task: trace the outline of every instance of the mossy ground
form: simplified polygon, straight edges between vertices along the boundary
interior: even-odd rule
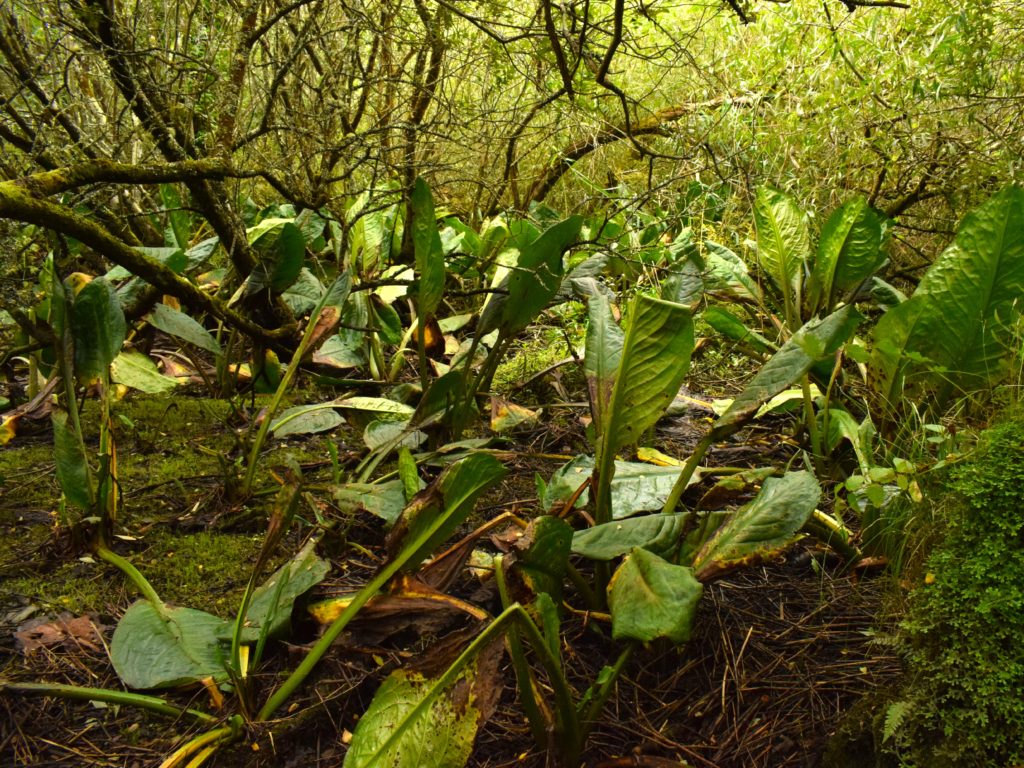
[[[225,616],[234,611],[260,547],[274,484],[268,470],[287,458],[315,468],[328,458],[323,437],[270,442],[261,461],[260,481],[268,487],[245,505],[234,505],[224,497],[225,479],[244,455],[240,438],[241,420],[225,400],[181,397],[129,397],[115,404],[112,411],[118,450],[118,473],[122,499],[116,547],[135,563],[166,602],[196,607]],[[61,507],[59,487],[54,476],[53,444],[45,434],[20,437],[0,453],[0,573],[5,601],[38,605],[42,611],[98,612],[114,613],[134,597],[132,587],[108,565],[88,561],[87,551],[57,554],[53,548],[60,540],[61,523],[79,518],[80,510]],[[95,447],[97,404],[87,400],[82,412],[87,446]],[[249,412],[253,413],[264,404],[259,398]]]

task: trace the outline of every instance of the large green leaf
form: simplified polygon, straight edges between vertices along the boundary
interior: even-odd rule
[[[217,639],[217,632],[223,620],[206,612],[185,608],[174,608],[164,605],[156,607],[147,600],[139,600],[131,606],[117,625],[110,645],[110,657],[116,672],[127,687],[138,689],[173,687],[199,681],[211,676],[215,681],[224,681],[228,677],[221,648]]]
[[[198,322],[186,314],[159,302],[153,308],[147,318],[151,325],[164,332],[215,354],[221,354],[220,345],[212,335]]]
[[[63,410],[55,407],[51,414],[51,419],[54,431],[54,453],[58,482],[68,502],[86,510],[90,508],[92,501],[92,492],[90,475],[83,443],[80,437],[68,423],[68,414]]]
[[[104,278],[96,278],[85,285],[75,298],[72,309],[70,326],[74,340],[74,353],[75,373],[82,381],[94,381],[105,376],[108,368],[120,351],[126,335],[126,324],[121,306],[110,284]]]
[[[553,516],[545,515],[532,520],[515,545],[515,558],[512,571],[522,579],[523,585],[529,590],[530,596],[519,599],[524,602],[542,593],[549,594],[557,603],[561,602],[562,586],[568,564],[573,534],[572,528],[566,521]]]
[[[791,328],[798,325],[803,275],[811,254],[810,239],[806,216],[791,198],[783,193],[763,186],[758,190],[753,211],[757,237],[757,256],[760,266],[780,291],[786,307],[786,319]]]
[[[406,404],[385,398],[366,396],[353,396],[340,398],[332,402],[334,407],[385,414],[392,414],[397,417],[409,417],[414,413],[414,409]]]
[[[669,556],[679,545],[679,539],[690,513],[650,515],[612,522],[577,531],[572,538],[572,552],[594,560],[610,560],[623,555],[635,548],[642,548],[663,556]]]
[[[127,350],[120,353],[111,364],[110,369],[111,379],[117,383],[148,394],[158,394],[170,392],[178,386],[177,381],[160,373],[152,359],[135,350]]]
[[[341,513],[347,513],[363,509],[385,520],[388,524],[392,524],[398,520],[406,504],[406,497],[401,479],[397,479],[374,484],[350,483],[333,487],[333,498]]]
[[[691,245],[686,250],[691,253],[682,262],[672,265],[672,270],[662,285],[662,298],[682,305],[692,312],[696,311],[704,294],[705,285],[703,275],[705,267],[696,251],[696,247]]]
[[[269,249],[274,241],[280,234],[285,225],[293,222],[293,219],[282,217],[268,217],[263,219],[255,225],[247,230],[247,238],[250,245],[257,246],[262,249]]]
[[[315,542],[311,541],[255,590],[247,612],[243,633],[243,642],[254,642],[262,633],[269,637],[286,635],[289,628],[293,605],[298,598],[324,579],[330,569],[329,563],[315,554]],[[227,625],[233,630],[234,623]]]
[[[335,410],[336,404],[333,400],[325,403],[296,406],[287,409],[280,414],[271,425],[270,429],[274,434],[278,438],[293,434],[309,434],[331,430],[345,423],[345,419]]]
[[[280,224],[280,230],[275,239],[271,233],[265,233],[254,241],[254,247],[260,258],[256,267],[247,279],[245,291],[247,296],[263,291],[269,291],[275,294],[280,294],[290,287],[298,278],[304,263],[306,242],[301,230],[290,221]]]
[[[855,198],[834,211],[822,229],[817,255],[809,280],[808,304],[811,314],[831,309],[846,292],[857,287],[885,263],[886,257],[883,247],[885,219],[869,205],[865,198]]]
[[[444,255],[437,225],[432,195],[428,185],[422,178],[417,177],[411,196],[412,222],[412,234],[413,238],[419,301],[419,314],[423,317],[433,316],[440,304],[443,294],[445,279]]]
[[[714,440],[730,434],[743,424],[752,419],[763,405],[809,372],[816,362],[832,354],[851,337],[862,318],[850,304],[820,320],[812,320],[799,329],[783,346],[756,374],[727,410],[717,421],[712,432]]]
[[[611,415],[610,406],[613,390],[622,356],[625,335],[613,316],[608,298],[603,293],[596,293],[588,300],[588,323],[584,362],[586,379],[594,426],[598,435],[605,434],[608,419]]]
[[[756,282],[751,278],[747,266],[742,259],[727,247],[712,241],[705,241],[703,245],[706,270],[704,277],[706,288],[711,291],[724,292],[739,299],[760,303],[763,298],[761,290]]]
[[[493,456],[483,453],[473,453],[447,467],[430,486],[413,498],[392,530],[388,543],[397,542],[397,548],[406,559],[405,570],[415,569],[425,559],[461,525],[472,511],[477,498],[506,474],[506,469]]]
[[[167,214],[169,226],[165,232],[165,240],[168,245],[184,251],[188,248],[191,234],[191,218],[188,210],[183,204],[177,188],[169,184],[161,184],[159,189],[163,207]]]
[[[344,768],[462,768],[469,759],[478,728],[492,711],[496,690],[492,664],[483,662],[478,654],[457,681],[441,690],[435,680],[401,669],[392,673],[379,688],[369,708],[359,719],[343,764]]]
[[[660,638],[667,638],[676,643],[683,643],[690,638],[703,587],[690,568],[673,564],[644,549],[636,548],[614,573],[608,588],[608,600],[612,618],[613,637],[618,640],[631,639],[647,642]]]
[[[558,292],[563,272],[563,252],[577,240],[583,221],[582,216],[574,216],[550,227],[522,248],[515,266],[501,286],[507,293],[493,295],[482,312],[477,332],[482,335],[500,327],[504,336],[511,336],[524,329],[547,305]]]
[[[632,304],[632,314],[623,345],[621,359],[603,422],[603,449],[613,454],[622,446],[637,442],[643,433],[655,424],[676,394],[687,372],[694,343],[693,326],[691,312],[681,305],[641,295]],[[607,387],[607,382],[597,382],[602,391]]]
[[[611,480],[611,510],[613,520],[627,518],[642,512],[658,510],[662,508],[681,472],[681,468],[677,466],[659,466],[647,463],[616,460],[614,464],[614,474]],[[592,456],[581,455],[559,468],[552,476],[541,497],[541,503],[545,511],[551,511],[556,504],[565,503],[594,470],[595,463]],[[588,491],[583,491],[577,505],[585,504],[589,497]],[[691,484],[701,481],[700,474],[696,472],[691,480]]]
[[[759,353],[768,355],[777,350],[772,343],[761,334],[748,328],[741,319],[731,312],[719,306],[709,306],[700,317],[715,330],[730,339],[748,345]]]
[[[867,475],[873,465],[872,447],[871,443],[874,433],[874,427],[869,417],[859,424],[848,411],[835,407],[831,407],[821,412],[819,420],[827,427],[824,432],[826,450],[830,453],[838,448],[843,439],[848,441],[853,448],[861,473]]]
[[[306,267],[302,267],[296,280],[282,293],[281,297],[295,316],[301,316],[311,312],[323,295],[324,287],[318,278]]]
[[[768,478],[757,497],[749,504],[743,507],[717,530],[713,537],[704,544],[694,557],[693,567],[699,581],[705,582],[741,566],[760,562],[773,555],[792,542],[819,502],[821,493],[819,485],[813,474],[805,471],[789,472],[781,478]]]
[[[1004,361],[1024,292],[1024,187],[1009,186],[965,217],[953,242],[924,276],[912,297],[884,314],[874,329],[870,381],[876,391],[892,403],[899,401],[905,385],[913,397],[934,396],[929,402],[937,408],[956,392],[966,392],[983,385],[1004,370]]]

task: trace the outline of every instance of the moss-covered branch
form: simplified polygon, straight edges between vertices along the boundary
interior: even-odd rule
[[[202,179],[258,176],[257,172],[236,171],[230,164],[221,159],[188,160],[170,163],[138,165],[98,159],[33,174],[12,181],[38,197],[50,196],[94,183],[149,184],[192,181]]]
[[[221,301],[205,293],[192,283],[166,266],[124,243],[99,224],[67,207],[35,196],[28,191],[34,187],[31,180],[40,181],[42,188],[68,188],[67,184],[90,176],[81,168],[92,168],[93,172],[111,174],[124,172],[132,166],[121,166],[100,161],[57,171],[37,174],[14,181],[0,182],[0,217],[50,229],[75,238],[116,264],[123,267],[157,288],[191,306],[208,313],[253,338],[271,342],[287,338],[294,329],[290,327],[269,330],[253,322]],[[183,167],[199,172],[199,168],[212,169],[209,161],[187,161],[173,166],[181,173]],[[157,167],[138,166],[140,173],[134,180],[139,183],[139,178],[153,178],[158,175]],[[81,170],[69,174],[75,167]]]

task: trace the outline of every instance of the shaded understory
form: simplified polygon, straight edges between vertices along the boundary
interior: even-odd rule
[[[678,765],[682,760],[696,767],[819,765],[830,738],[859,699],[883,698],[899,676],[899,661],[876,639],[886,580],[843,573],[839,560],[803,541],[781,561],[730,576],[707,587],[694,638],[682,649],[654,644],[635,656],[592,736],[584,759],[588,766]],[[223,497],[224,458],[237,449],[230,414],[222,403],[181,398],[123,403],[120,410],[121,481],[125,491],[124,538],[116,546],[143,570],[165,600],[230,617],[258,552],[266,511],[260,498],[249,508],[233,508]],[[5,679],[120,688],[105,651],[114,625],[135,594],[118,573],[53,546],[54,499],[59,497],[52,472],[52,448],[42,428],[0,455],[4,486],[0,514],[4,542],[0,551],[0,655]],[[214,762],[221,766],[331,766],[341,763],[347,737],[385,675],[439,638],[466,628],[458,619],[438,624],[411,623],[384,631],[368,622],[356,623],[271,730],[254,730]],[[188,725],[121,707],[7,696],[0,703],[0,763],[18,765],[156,765],[191,732]],[[277,442],[263,461],[272,468],[289,455],[303,465],[307,487],[338,522],[319,549],[336,566],[317,594],[329,594],[363,582],[375,567],[384,528],[367,512],[339,517],[322,488],[332,479],[325,440],[334,441],[342,458],[358,455],[355,436],[343,431],[329,437]],[[537,430],[495,446],[512,472],[477,512],[482,520],[509,509],[526,518],[538,513],[533,475],[547,476],[586,444],[579,421],[567,411]],[[481,731],[470,766],[543,765],[517,703],[510,669],[497,711]],[[566,615],[562,653],[580,691],[616,653],[602,622],[581,612]],[[778,435],[778,425],[747,432],[710,454],[711,464],[762,465],[793,452],[792,440]],[[298,663],[302,647],[314,641],[319,628],[299,613],[292,642],[275,646],[258,678],[266,688]],[[658,446],[683,456],[704,427],[700,412],[667,421],[655,436]],[[95,633],[80,623],[28,652],[15,635],[63,615],[66,620],[86,615]],[[455,591],[494,612],[498,604],[491,590],[466,573]],[[212,707],[204,690],[170,693],[177,703]],[[300,524],[281,551],[294,551],[308,527]],[[687,502],[697,504],[709,484],[691,489]],[[740,503],[748,490],[725,502]]]

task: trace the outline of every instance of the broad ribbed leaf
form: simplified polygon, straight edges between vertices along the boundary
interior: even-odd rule
[[[177,249],[184,250],[188,248],[191,234],[191,223],[189,211],[183,204],[177,188],[169,184],[161,184],[159,188],[160,194],[164,209],[167,214],[169,226],[165,232],[165,241],[169,246],[173,246]]]
[[[751,277],[744,261],[727,247],[712,241],[704,241],[704,258],[706,267],[705,284],[708,290],[722,292],[741,299],[760,303],[764,297],[758,285]]]
[[[526,327],[547,305],[557,293],[563,272],[563,253],[577,240],[583,221],[582,216],[574,216],[550,227],[523,249],[519,257],[516,268],[512,271],[507,284],[508,294],[502,308],[501,328],[504,335],[513,335]]]
[[[334,487],[332,496],[339,510],[344,514],[364,510],[385,520],[389,525],[394,523],[401,515],[406,505],[406,497],[401,480],[397,479],[373,484],[351,483]]]
[[[335,407],[346,409],[392,414],[398,417],[408,417],[412,415],[414,410],[411,406],[386,398],[366,396],[353,396],[341,398],[332,401]]]
[[[790,544],[816,507],[820,499],[820,488],[813,474],[805,471],[787,473],[781,478],[768,478],[756,498],[738,511],[718,529],[712,538],[704,544],[694,558],[693,567],[697,577],[703,583],[738,567],[763,561]]]
[[[832,354],[851,337],[862,318],[850,304],[821,320],[812,320],[799,329],[759,371],[716,423],[712,433],[716,439],[729,434],[755,416],[761,406],[808,373],[816,362]]]
[[[612,618],[613,637],[618,640],[631,639],[647,642],[664,637],[676,643],[683,643],[690,638],[703,587],[690,568],[672,564],[645,549],[634,549],[613,576],[608,588],[608,600]]]
[[[563,582],[568,564],[571,545],[573,540],[573,530],[568,523],[557,517],[547,515],[534,518],[515,544],[515,558],[512,571],[522,579],[523,584],[534,598],[544,592],[560,603]],[[524,602],[528,597],[519,599]]]
[[[437,225],[432,195],[428,185],[422,178],[418,177],[415,182],[411,198],[412,226],[416,271],[419,289],[419,314],[423,317],[433,316],[442,299],[445,280],[445,266],[441,240]]]
[[[269,637],[277,637],[286,634],[290,626],[292,609],[297,599],[325,578],[330,569],[329,563],[315,554],[315,544],[311,542],[304,547],[290,560],[282,566],[254,591],[252,600],[247,611],[243,634],[243,642],[254,642],[262,633]]]
[[[51,419],[54,431],[54,455],[58,482],[68,502],[87,511],[91,505],[91,481],[84,446],[80,438],[68,423],[68,413],[55,407],[51,414]]]
[[[632,304],[632,315],[625,338],[619,369],[609,404],[603,437],[605,449],[613,454],[622,446],[637,442],[643,432],[652,427],[675,396],[687,372],[694,344],[693,325],[690,312],[681,305],[641,295]]]
[[[883,249],[884,233],[884,218],[870,206],[864,198],[856,198],[843,205],[830,216],[821,233],[817,255],[809,281],[809,308],[812,315],[821,310],[829,311],[846,292],[858,286],[885,263],[886,257]]]
[[[828,408],[820,414],[823,423],[827,420],[827,429],[823,431],[826,443],[826,450],[830,453],[835,450],[843,440],[848,441],[854,450],[861,472],[866,475],[872,467],[872,461],[871,438],[874,428],[869,419],[859,424],[849,412],[838,408]]]
[[[622,356],[625,334],[614,319],[608,299],[604,294],[596,293],[588,300],[588,325],[586,339],[584,366],[592,415],[597,433],[603,435],[610,416],[610,403]]]
[[[156,328],[164,332],[215,354],[221,354],[221,349],[219,343],[203,326],[191,317],[162,303],[157,303],[153,308],[146,319]]]
[[[120,351],[126,335],[126,324],[121,306],[110,284],[104,278],[96,278],[85,285],[75,298],[72,308],[70,327],[74,341],[74,353],[75,373],[84,383],[102,378]]]
[[[440,689],[437,680],[401,669],[392,673],[379,688],[368,710],[361,716],[352,736],[352,741],[343,763],[343,768],[462,768],[469,759],[478,728],[491,713],[500,687],[493,664],[478,654],[454,684]]]
[[[776,349],[772,343],[759,333],[748,328],[740,318],[722,307],[709,306],[700,317],[714,329],[728,338],[748,345],[758,352],[764,354],[772,354]]]
[[[681,472],[681,466],[659,466],[643,462],[631,462],[616,460],[610,489],[611,517],[616,520],[630,517],[642,512],[661,510]],[[566,503],[573,495],[583,481],[594,472],[594,457],[583,455],[577,457],[556,471],[547,485],[541,499],[542,507],[547,511],[553,510],[557,505]],[[578,507],[586,504],[589,498],[588,490],[584,490],[577,502]],[[701,477],[698,471],[690,480],[690,485],[699,482]]]
[[[397,540],[403,557],[409,549],[413,553],[408,556],[405,569],[415,569],[425,559],[461,525],[472,511],[476,500],[485,491],[504,477],[506,470],[493,456],[483,453],[474,453],[446,467],[436,481],[415,497],[406,508],[392,532],[391,542]]]
[[[928,271],[911,298],[884,314],[874,329],[870,379],[876,391],[891,402],[898,400],[905,385],[914,396],[934,395],[929,404],[939,408],[954,392],[967,392],[998,376],[1004,369],[1007,347],[1024,293],[1024,188],[1010,185],[964,218],[954,241]]]
[[[110,655],[115,671],[127,687],[138,689],[174,687],[200,681],[209,676],[220,683],[228,678],[221,649],[216,636],[223,620],[205,612],[187,608],[172,608],[162,604],[159,610],[147,600],[140,600],[133,604],[118,623],[111,642]]]
[[[293,434],[311,434],[331,430],[344,423],[344,418],[339,415],[335,409],[336,405],[334,401],[325,403],[297,406],[284,410],[271,425],[270,429],[277,438]]]
[[[275,217],[269,217],[263,219],[254,226],[247,230],[247,237],[249,244],[255,246],[258,241],[265,240],[265,242],[259,244],[261,248],[269,248],[271,243],[279,236],[285,224],[291,223],[293,220],[289,218]]]
[[[609,560],[624,555],[636,546],[663,556],[670,556],[679,545],[679,539],[690,513],[650,515],[612,522],[577,531],[572,538],[572,552],[594,560]]]
[[[704,267],[693,247],[693,254],[680,263],[673,265],[672,271],[662,284],[662,298],[682,305],[692,312],[696,311],[704,294],[704,285],[703,273]]]
[[[282,299],[296,316],[302,316],[312,311],[324,293],[324,287],[320,281],[307,267],[303,267],[294,283],[282,293]]]
[[[786,307],[787,321],[793,328],[798,321],[798,314],[801,302],[801,288],[805,269],[811,254],[810,239],[806,216],[791,198],[783,193],[763,186],[758,191],[754,207],[754,220],[757,233],[757,256],[760,266],[780,291]]]
[[[118,355],[111,364],[110,369],[111,379],[115,382],[148,394],[157,394],[170,392],[178,386],[177,381],[160,373],[152,359],[135,350],[126,350]]]
[[[294,284],[299,276],[304,264],[306,242],[301,230],[290,221],[280,224],[280,230],[275,238],[269,229],[254,241],[254,250],[260,255],[260,261],[246,281],[245,292],[247,296],[266,290],[278,295]],[[276,229],[276,223],[270,230]]]

